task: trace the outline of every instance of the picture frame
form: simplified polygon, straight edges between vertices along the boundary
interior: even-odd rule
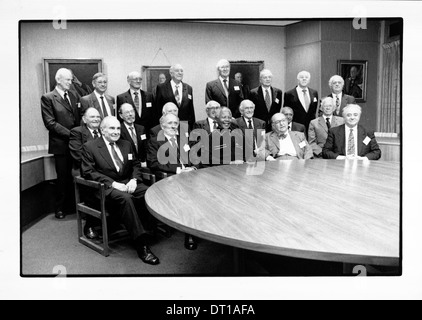
[[[44,83],[44,89],[45,93],[52,91],[56,85],[55,76],[58,69],[65,68],[72,70],[74,76],[70,91],[78,98],[91,93],[94,89],[92,85],[92,78],[95,73],[103,72],[103,59],[56,59],[44,58],[43,61]]]
[[[239,72],[242,73],[243,82],[242,84],[249,87],[251,89],[258,87],[260,85],[259,78],[260,73],[264,68],[264,61],[246,61],[240,60],[242,61],[229,61],[230,65],[230,78],[235,80],[235,74]]]
[[[356,102],[366,102],[367,84],[367,73],[368,61],[364,60],[338,60],[338,75],[342,76],[344,80],[343,92],[348,95],[355,97]]]
[[[156,87],[159,83],[159,75],[163,73],[166,77],[166,81],[170,79],[170,71],[169,73],[170,66],[142,66],[142,73],[144,85],[144,89],[148,92],[154,93]]]

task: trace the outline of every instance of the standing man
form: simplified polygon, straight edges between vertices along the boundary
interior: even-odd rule
[[[230,63],[225,59],[223,59],[218,62],[216,66],[218,74],[218,79],[211,81],[206,84],[205,97],[205,102],[207,103],[212,100],[218,102],[221,106],[225,106],[229,108],[232,112],[235,119],[240,116],[239,108],[240,102],[244,99],[243,94],[239,82],[233,79],[229,79],[230,71]]]
[[[336,127],[344,123],[344,118],[333,115],[335,109],[335,105],[333,97],[327,97],[322,100],[321,105],[322,115],[319,117],[311,121],[308,132],[308,141],[313,150],[314,156],[318,158],[322,158],[322,149],[326,141],[328,134],[329,129]]]
[[[288,131],[288,121],[285,115],[281,113],[275,113],[271,119],[273,131],[266,134],[265,141],[265,159],[268,161],[272,161],[276,159],[282,160],[301,159],[311,159],[313,156],[312,149],[309,145],[304,134],[296,131]]]
[[[136,155],[137,159],[141,162],[141,167],[146,167],[146,160],[147,138],[146,131],[144,127],[135,123],[135,111],[132,105],[125,103],[121,105],[119,112],[120,117],[123,121],[121,127],[121,139],[128,141],[132,144],[132,149],[136,151]]]
[[[366,130],[363,126],[359,125],[361,114],[361,107],[356,104],[349,104],[343,110],[344,124],[333,128],[329,129],[327,139],[322,151],[322,155],[324,159],[356,159],[361,160],[365,159],[370,160],[378,160],[381,156],[381,150],[380,150],[373,131]]]
[[[241,88],[244,100],[245,99],[249,99],[250,90],[249,85],[243,84],[243,77],[242,73],[239,72],[234,75],[234,79],[240,83]]]
[[[102,119],[108,115],[115,116],[114,103],[115,105],[115,99],[107,94],[106,93],[107,88],[108,84],[108,80],[106,75],[102,73],[96,73],[93,77],[92,82],[93,88],[94,86],[94,91],[90,94],[81,98],[81,112],[84,113],[88,108],[92,107],[98,110],[100,114]]]
[[[296,122],[292,121],[294,117],[294,113],[291,107],[284,107],[281,109],[281,113],[285,115],[288,120],[288,130],[290,131],[294,131],[303,132],[305,135],[306,137],[306,130],[304,125]]]
[[[250,160],[257,155],[258,146],[260,146],[265,136],[266,125],[265,121],[254,117],[255,106],[253,102],[249,100],[243,100],[240,105],[239,109],[242,116],[236,119],[237,124],[239,128],[243,131],[244,139],[244,146],[245,156],[246,162]],[[253,130],[252,135],[248,130]]]
[[[334,99],[335,105],[334,113],[333,114],[337,116],[341,116],[342,112],[342,111],[346,105],[355,103],[355,98],[352,96],[343,93],[344,81],[342,77],[337,75],[335,75],[330,78],[329,83],[328,83],[331,90],[331,94],[328,95],[328,97],[332,97]]]
[[[147,234],[141,222],[140,216],[149,214],[145,206],[144,199],[144,195],[148,187],[142,183],[141,171],[139,162],[134,154],[131,144],[127,141],[120,139],[120,134],[121,124],[115,117],[109,116],[102,120],[101,127],[102,137],[88,142],[83,146],[82,161],[82,176],[86,179],[104,183],[106,187],[106,200],[117,207],[112,213],[118,214],[120,219],[133,239],[136,250],[140,259],[145,263],[155,265],[159,263],[159,259],[153,254],[147,244]]]
[[[154,111],[153,98],[152,93],[146,92],[141,89],[142,81],[142,77],[140,73],[135,71],[129,73],[127,77],[127,81],[130,87],[128,91],[121,94],[117,96],[117,114],[120,108],[123,103],[129,103],[134,107],[135,111],[135,123],[139,124],[145,127],[147,131],[154,125]],[[121,121],[123,119],[118,119]]]
[[[287,106],[291,108],[294,112],[295,116],[295,121],[304,125],[307,132],[309,125],[310,121],[317,117],[318,103],[318,92],[308,87],[311,77],[310,73],[306,71],[302,71],[297,74],[298,85],[293,89],[289,91],[284,94],[284,102],[283,106]]]
[[[72,74],[70,70],[62,68],[57,71],[55,78],[56,82],[55,90],[41,96],[41,106],[42,118],[45,126],[49,132],[49,153],[54,155],[57,178],[56,198],[55,209],[55,217],[62,220],[65,216],[66,212],[73,212],[75,207],[74,198],[73,179],[71,174],[72,166],[72,159],[69,149],[69,144],[70,130],[80,124],[80,114],[77,106],[78,100],[69,90],[72,79]]]
[[[270,70],[265,69],[260,72],[260,86],[251,90],[250,96],[250,100],[255,104],[255,117],[265,121],[267,127],[267,131],[271,131],[271,125],[270,120],[272,116],[276,113],[280,111],[282,104],[282,92],[279,88],[272,87],[272,80],[273,76]]]
[[[156,114],[157,123],[162,115],[161,112],[164,105],[168,102],[173,102],[179,108],[178,115],[180,121],[188,121],[189,127],[191,129],[195,122],[195,114],[193,102],[193,92],[191,86],[182,82],[184,72],[183,68],[180,64],[171,65],[170,71],[171,79],[163,84],[157,86],[156,107],[156,111],[160,113]]]

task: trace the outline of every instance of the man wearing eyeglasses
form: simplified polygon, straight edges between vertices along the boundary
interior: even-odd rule
[[[98,110],[102,119],[107,116],[114,116],[115,112],[114,108],[115,100],[114,98],[106,93],[108,85],[108,80],[106,75],[102,73],[96,73],[92,79],[92,83],[94,90],[92,93],[81,98],[80,102],[81,104],[81,111],[83,115],[88,108],[92,107]]]
[[[142,76],[138,71],[134,71],[129,73],[127,77],[127,81],[130,87],[128,91],[121,94],[117,96],[117,109],[118,115],[122,104],[127,103],[131,104],[135,110],[135,123],[144,126],[147,132],[155,125],[159,123],[154,123],[153,114],[154,116],[154,110],[153,97],[152,93],[141,90],[142,82]],[[120,121],[122,121],[119,115],[118,116]]]
[[[272,127],[273,131],[266,134],[265,141],[265,159],[268,161],[280,160],[303,159],[309,159],[313,158],[313,154],[312,149],[308,143],[305,136],[302,132],[292,131],[288,131],[288,120],[284,114],[280,113],[275,113],[271,119]]]

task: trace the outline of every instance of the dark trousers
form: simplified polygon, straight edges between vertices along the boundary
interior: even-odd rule
[[[107,195],[107,200],[115,210],[111,210],[111,214],[117,215],[120,221],[122,222],[129,233],[134,240],[146,233],[146,230],[141,220],[147,221],[147,217],[149,214],[145,206],[144,195],[148,187],[142,183],[138,183],[136,190],[131,194],[114,189]]]
[[[75,193],[73,183],[73,178],[71,173],[72,169],[72,159],[70,153],[63,155],[54,155],[55,162],[55,166],[57,177],[56,200],[56,204],[55,208],[56,212],[60,211],[64,211],[68,213],[75,211]]]

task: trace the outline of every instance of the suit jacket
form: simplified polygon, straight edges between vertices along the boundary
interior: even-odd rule
[[[349,104],[354,104],[355,102],[355,98],[352,96],[342,93],[342,96],[340,105],[340,109],[338,114],[336,109],[333,114],[338,116],[342,116],[342,112],[345,106]],[[333,98],[333,94],[331,94],[327,96]],[[334,104],[335,102],[335,97],[334,99]]]
[[[135,129],[136,133],[138,149],[137,148],[136,156],[140,162],[146,162],[147,139],[145,128],[142,125],[134,124]],[[121,126],[121,139],[125,140],[130,142],[134,151],[136,150],[136,147],[130,133],[126,127],[124,123],[122,123]]]
[[[291,131],[295,131],[302,132],[305,134],[306,137],[306,129],[304,125],[299,123],[293,122],[292,120],[291,127]]]
[[[130,142],[120,139],[116,143],[123,156],[123,168],[119,173],[116,168],[103,138],[99,138],[88,142],[83,145],[82,160],[81,169],[83,177],[89,180],[93,180],[105,184],[106,188],[106,195],[110,194],[113,181],[125,184],[135,177],[138,181],[142,181],[141,174],[141,166],[135,155]]]
[[[72,174],[73,176],[77,176],[81,175],[81,170],[82,154],[83,146],[87,141],[95,140],[87,126],[84,124],[74,128],[70,132],[70,136],[69,145],[70,153],[73,159],[73,163]],[[100,137],[100,130],[97,131]]]
[[[241,88],[244,100],[245,99],[249,99],[250,92],[250,88],[249,85],[243,84],[241,84]]]
[[[193,129],[202,129],[206,130],[209,135],[211,133],[211,129],[208,120],[208,118],[204,119],[206,120],[201,120],[194,123]]]
[[[81,114],[83,115],[86,110],[91,107],[92,107],[98,110],[101,116],[101,118],[105,118],[104,117],[101,105],[96,96],[94,92],[92,92],[92,93],[81,98],[80,102],[81,104]],[[116,115],[114,108],[115,100],[112,96],[105,94],[104,95],[110,108],[112,113],[111,115],[114,116]]]
[[[178,116],[180,121],[188,121],[189,125],[189,128],[192,128],[195,122],[195,114],[193,102],[193,94],[192,87],[187,84],[182,82],[182,88],[180,94],[182,99],[179,107]],[[171,80],[157,86],[156,97],[156,105],[155,109],[158,114],[156,115],[158,122],[162,114],[162,109],[164,105],[168,102],[173,102],[177,107],[177,102],[173,92]]]
[[[279,88],[271,87],[272,102],[269,112],[265,102],[264,93],[261,86],[258,87],[251,90],[249,98],[255,105],[254,117],[258,118],[266,122],[267,127],[267,131],[271,131],[271,126],[270,122],[271,118],[275,113],[280,112],[282,104],[282,92]]]
[[[294,115],[294,121],[305,125],[307,131],[310,121],[317,117],[318,109],[318,92],[308,87],[310,98],[310,105],[307,112],[304,108],[299,98],[295,87],[294,89],[287,91],[284,95],[284,102],[283,107],[287,106],[293,109]]]
[[[327,139],[322,151],[323,158],[328,159],[336,159],[340,155],[346,156],[346,152],[345,148],[346,144],[345,124],[329,129]],[[381,151],[375,138],[373,131],[366,130],[362,125],[358,125],[357,131],[358,151],[358,156],[365,157],[365,156],[370,160],[378,160],[381,156]],[[367,138],[365,137],[370,137],[370,141],[366,146],[363,141]]]
[[[243,116],[236,119],[238,127],[242,130],[244,137],[244,145],[243,143],[244,151],[244,157],[247,161],[257,154],[253,153],[255,149],[263,144],[265,135],[266,125],[265,121],[254,117],[252,119],[254,131],[253,129],[253,136],[247,133],[246,129],[248,129],[248,125],[245,120]],[[260,132],[259,135],[257,131],[258,129],[265,130]]]
[[[294,131],[288,131],[288,135],[289,134],[295,148],[297,155],[298,159],[311,159],[313,156],[312,149],[308,143],[303,133]],[[275,132],[271,132],[266,134],[265,141],[265,159],[270,155],[276,158],[280,150],[280,145],[278,136]],[[305,144],[302,148],[298,145],[304,142]]]
[[[167,138],[165,137],[163,132],[157,136],[151,138],[148,142],[147,159],[147,163],[149,168],[154,171],[160,171],[168,173],[173,174],[177,173],[177,168],[182,168],[182,163],[181,165],[180,159],[182,159],[184,167],[190,166],[189,157],[189,151],[185,151],[183,146],[181,150],[180,136],[177,140],[178,148],[172,147],[172,146]],[[164,153],[163,155],[168,159],[167,163],[160,163],[158,155],[160,148]]]
[[[308,131],[308,141],[313,150],[315,155],[320,155],[322,151],[322,147],[323,147],[327,139],[328,133],[328,128],[323,116],[321,116],[311,121]],[[341,117],[333,116],[331,122],[331,128],[336,127],[344,123],[344,119]]]
[[[231,111],[234,118],[240,117],[239,106],[242,100],[244,100],[243,94],[239,82],[233,79],[229,79],[229,96],[228,101],[222,84],[219,78],[218,79],[211,81],[206,84],[205,97],[205,102],[207,103],[212,100],[216,101],[222,106],[227,106]]]
[[[120,117],[118,113],[122,104],[127,103],[131,104],[135,109],[135,123],[143,126],[147,131],[152,127],[158,123],[154,117],[155,112],[154,107],[153,97],[151,93],[140,90],[142,107],[141,115],[140,117],[137,111],[136,112],[135,104],[133,100],[129,89],[128,91],[121,94],[117,96],[117,111],[118,117],[121,122],[124,121]]]
[[[49,132],[49,148],[48,152],[51,154],[62,155],[69,153],[69,144],[70,130],[79,125],[81,119],[79,110],[77,106],[78,100],[70,91],[68,95],[71,102],[70,107],[60,95],[58,91],[55,89],[47,94],[42,95],[41,100],[41,108],[42,118],[45,126]]]

